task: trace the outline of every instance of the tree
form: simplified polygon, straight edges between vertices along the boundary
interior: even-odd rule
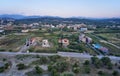
[[[26,68],[26,66],[22,63],[16,65],[18,68],[18,70],[22,70]]]
[[[101,60],[97,60],[95,63],[95,67],[97,68],[100,68],[103,64]]]
[[[59,76],[59,75],[56,69],[53,68],[51,71],[52,76]]]
[[[73,67],[73,69],[72,69],[74,73],[79,73],[80,72],[80,68],[78,67]]]
[[[102,71],[98,71],[98,73],[100,76],[104,75],[104,72]]]
[[[79,73],[80,71],[79,62],[75,62],[73,65],[72,70],[74,73]]]
[[[109,63],[111,63],[111,62],[110,58],[106,57],[102,57],[101,60],[105,66],[106,65]]]
[[[114,70],[112,74],[114,76],[119,76],[119,72],[115,70]]]
[[[35,70],[37,74],[41,74],[43,72],[42,68],[38,67],[40,66],[35,66]]]
[[[47,64],[48,62],[48,61],[47,57],[40,57],[40,61],[39,59],[40,63],[41,64]]]
[[[58,62],[56,63],[57,71],[61,72],[65,71],[68,67],[68,63],[66,62]]]
[[[82,64],[87,65],[89,65],[90,64],[89,60],[87,60]]]
[[[5,64],[4,68],[7,69],[9,69],[7,68],[11,65],[9,63],[5,63]]]
[[[73,65],[73,67],[79,67],[79,62],[75,62]]]
[[[5,71],[4,67],[0,67],[0,73],[4,72]]]
[[[90,72],[90,67],[87,67],[87,65],[84,69],[85,73],[89,74]]]
[[[113,64],[109,62],[107,64],[107,68],[110,69],[114,68],[113,67]]]
[[[91,57],[92,64],[94,64],[99,60],[98,57],[94,56],[95,57]]]
[[[95,57],[91,57],[92,64],[94,64],[96,68],[100,68],[102,65],[103,64],[101,60],[98,58],[94,56]]]

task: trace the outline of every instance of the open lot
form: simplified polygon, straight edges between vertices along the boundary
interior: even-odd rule
[[[118,33],[101,33],[97,34],[87,34],[87,36],[91,37],[93,39],[94,43],[98,43],[105,47],[107,47],[109,50],[110,55],[113,55],[120,56],[120,49],[115,47],[115,46],[112,45],[104,42],[101,42],[101,40],[104,40],[108,42],[112,43],[118,46],[119,48],[120,41],[119,40],[119,36],[120,34]],[[116,40],[116,41],[113,40],[117,39]],[[113,43],[113,42],[114,42],[115,43]]]
[[[26,35],[8,35],[4,37],[5,38],[0,39],[0,50],[3,51],[15,51],[13,52],[18,51],[19,51],[20,47],[23,45],[24,45],[26,37]]]
[[[102,33],[100,34],[95,34],[98,36],[108,41],[109,42],[110,42],[116,45],[120,46],[120,33]]]

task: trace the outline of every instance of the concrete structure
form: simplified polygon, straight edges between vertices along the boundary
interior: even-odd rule
[[[69,40],[67,39],[59,39],[58,42],[59,43],[66,47],[67,46],[69,45]]]
[[[80,30],[82,32],[84,32],[88,30],[86,27],[81,27]]]
[[[108,54],[109,51],[108,48],[104,47],[99,44],[92,44],[94,48],[98,49],[102,52]]]
[[[23,30],[20,32],[26,33],[30,30]]]
[[[42,47],[50,47],[49,43],[47,39],[43,39],[45,40],[42,40]]]
[[[83,34],[79,35],[79,41],[81,41],[85,43],[91,43],[92,42],[92,38],[91,38],[87,36],[84,35],[86,34]]]
[[[4,31],[5,30],[0,30],[0,33],[3,33]]]

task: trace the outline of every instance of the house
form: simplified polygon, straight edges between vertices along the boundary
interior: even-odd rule
[[[87,36],[84,35],[86,34],[83,34],[79,35],[79,41],[81,41],[85,43],[91,43],[92,42],[92,38],[91,38]]]
[[[0,30],[0,33],[3,33],[4,31],[5,30]]]
[[[23,30],[21,31],[22,33],[26,33],[30,30]]]
[[[86,37],[86,43],[91,43],[92,42],[92,38],[88,37]]]
[[[58,42],[59,43],[66,47],[67,46],[69,45],[69,40],[67,39],[59,39]]]
[[[104,47],[101,47],[100,50],[104,53],[108,54],[109,52],[108,48]]]
[[[110,53],[109,52],[108,48],[104,47],[99,44],[92,44],[94,48],[95,48],[106,54]]]
[[[81,27],[80,30],[82,32],[84,32],[88,30],[86,27]]]
[[[30,40],[30,44],[31,44],[35,43],[36,39],[35,38],[31,38]]]
[[[45,40],[42,40],[42,47],[50,47],[49,43],[47,39],[43,39]]]
[[[82,41],[83,38],[85,38],[85,34],[81,34],[80,36],[79,34],[79,41]]]

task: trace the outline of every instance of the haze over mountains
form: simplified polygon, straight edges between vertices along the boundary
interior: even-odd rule
[[[44,17],[51,17],[51,18],[63,18],[58,16],[38,16],[39,15],[25,16],[25,15],[20,15],[20,14],[2,14],[0,15],[0,18],[13,18],[14,19],[44,18]],[[68,17],[68,18],[77,18],[77,19],[109,19],[109,18],[91,18],[91,17],[80,17],[79,15],[78,17],[75,16],[76,17],[72,16],[72,17]],[[119,17],[118,17],[119,18]],[[111,19],[111,18],[110,19]]]

